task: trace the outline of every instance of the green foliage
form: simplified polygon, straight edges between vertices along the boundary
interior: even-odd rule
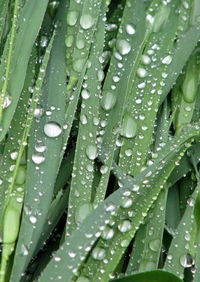
[[[200,44],[200,20],[199,0],[177,0],[48,0],[0,0],[0,194],[0,225],[1,249],[0,282],[55,281],[71,282],[122,281],[172,281],[199,282],[200,247],[200,222],[199,218],[200,204],[199,188],[200,132]]]

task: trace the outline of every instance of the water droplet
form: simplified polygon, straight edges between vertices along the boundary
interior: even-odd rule
[[[141,78],[143,78],[147,76],[147,71],[143,68],[138,68],[137,73],[137,75]]]
[[[86,153],[87,157],[91,160],[94,160],[97,156],[97,147],[98,146],[92,144],[88,145],[86,149]]]
[[[83,70],[85,63],[85,59],[78,59],[74,61],[73,64],[73,69],[77,72],[81,72]]]
[[[102,97],[101,104],[104,110],[108,111],[112,109],[115,106],[117,98],[115,94],[112,92],[105,92]]]
[[[137,125],[134,119],[128,114],[127,114],[124,116],[123,123],[121,131],[121,135],[127,138],[132,138],[136,135]]]
[[[149,243],[149,246],[151,250],[156,252],[157,251],[159,250],[160,244],[160,240],[156,239],[152,241]]]
[[[42,36],[41,38],[40,45],[42,48],[46,48],[48,44],[48,40],[47,36]]]
[[[151,61],[150,57],[146,55],[142,55],[142,62],[144,65],[148,65],[152,62]]]
[[[83,89],[81,93],[82,98],[86,100],[90,98],[90,94],[88,90],[84,89]]]
[[[44,110],[42,109],[44,108],[38,107],[34,110],[33,116],[34,115],[35,118],[40,118],[43,114]]]
[[[87,119],[86,115],[81,115],[80,118],[80,120],[83,125],[87,124]]]
[[[133,25],[131,24],[127,24],[126,26],[126,30],[127,34],[131,35],[135,34],[135,29]]]
[[[79,49],[83,49],[85,46],[85,41],[82,39],[78,39],[76,42],[76,47]]]
[[[91,204],[85,204],[81,205],[81,206],[77,208],[75,215],[75,220],[77,224],[79,224],[91,213],[92,209],[93,209]]]
[[[37,218],[35,216],[31,215],[29,218],[30,222],[33,224],[35,224],[37,222]]]
[[[12,102],[12,98],[8,93],[5,97],[3,107],[4,109],[8,108],[11,104]]]
[[[40,144],[36,145],[35,146],[35,150],[40,153],[42,153],[46,151],[46,146],[42,145],[38,145]]]
[[[93,259],[98,260],[103,260],[106,254],[106,253],[105,249],[99,247],[95,247],[92,252],[92,255]]]
[[[94,20],[90,14],[85,14],[81,16],[80,20],[80,24],[83,29],[87,29],[91,28],[94,24],[95,21]]]
[[[45,161],[45,157],[42,155],[37,154],[33,154],[32,156],[32,160],[34,163],[39,165],[40,164],[44,162]]]
[[[119,39],[121,40],[117,40],[116,45],[117,50],[119,51],[121,55],[125,55],[129,53],[131,50],[131,46],[128,41],[127,41],[123,39]]]
[[[100,169],[101,174],[106,174],[108,171],[108,167],[106,165],[102,165]]]
[[[123,233],[130,231],[132,228],[131,221],[127,220],[125,220],[120,224],[118,226],[118,230]]]
[[[18,156],[18,152],[12,152],[10,155],[12,160],[16,160]]]
[[[67,14],[67,24],[71,26],[74,26],[76,24],[78,17],[78,12],[76,11],[69,11]]]
[[[192,266],[193,264],[193,260],[191,256],[187,254],[188,255],[183,255],[180,257],[180,261],[181,265],[185,268],[188,268]]]
[[[27,247],[23,244],[21,246],[21,251],[24,256],[27,256],[29,253],[29,251]]]
[[[98,80],[101,82],[102,82],[104,78],[104,74],[103,70],[98,70],[97,75]]]
[[[172,60],[172,56],[169,55],[167,56],[162,59],[162,63],[168,65],[170,64]]]
[[[57,262],[61,261],[61,257],[57,256],[54,256],[54,260]]]
[[[126,239],[122,241],[120,245],[122,245],[120,246],[125,248],[128,247],[129,243],[129,241],[130,240]]]
[[[44,132],[46,135],[47,136],[52,138],[57,137],[61,134],[62,130],[59,124],[55,122],[50,122],[44,125]]]
[[[65,44],[67,48],[68,46],[68,48],[72,46],[74,40],[74,36],[72,35],[68,35],[65,40]]]
[[[101,235],[102,238],[106,240],[112,239],[114,235],[114,230],[111,228],[107,226],[106,226]]]
[[[131,198],[127,198],[123,199],[121,206],[124,208],[130,208],[132,206],[133,202]]]

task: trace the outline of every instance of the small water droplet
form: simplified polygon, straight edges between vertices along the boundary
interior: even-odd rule
[[[114,234],[114,230],[111,228],[107,226],[106,226],[101,235],[101,237],[105,240],[109,240],[113,238]]]
[[[12,160],[16,160],[18,156],[18,152],[12,152],[10,155],[10,156]]]
[[[29,218],[30,222],[33,224],[35,224],[37,222],[37,218],[35,216],[31,215]]]
[[[77,277],[79,278],[75,281],[78,282],[89,282],[91,281],[87,278],[83,276],[79,276],[81,277]]]
[[[188,268],[192,266],[193,264],[193,260],[191,256],[187,254],[188,255],[183,255],[180,257],[180,261],[181,265],[185,268]]]
[[[55,122],[50,122],[44,125],[44,131],[45,135],[52,138],[60,136],[60,135],[62,131],[62,130],[59,124]]]
[[[8,108],[11,104],[12,102],[12,98],[8,93],[5,97],[3,107],[4,109]]]
[[[156,252],[157,251],[159,250],[160,244],[160,240],[156,239],[154,240],[152,240],[149,244],[149,246],[151,250]]]
[[[44,111],[43,108],[39,107],[37,107],[34,111],[33,115],[34,115],[35,118],[39,118],[43,115]]]
[[[67,48],[68,46],[68,48],[72,46],[74,40],[74,36],[72,35],[68,35],[65,40],[65,44]]]

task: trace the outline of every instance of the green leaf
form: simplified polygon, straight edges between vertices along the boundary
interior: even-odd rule
[[[176,276],[173,274],[172,273],[160,270],[155,270],[157,271],[151,271],[147,272],[139,273],[133,275],[120,278],[112,280],[110,281],[123,282],[162,282],[170,282],[168,281],[175,282],[179,282],[183,281],[181,280]]]

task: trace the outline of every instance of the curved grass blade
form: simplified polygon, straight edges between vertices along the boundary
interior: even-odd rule
[[[46,52],[35,87],[32,98],[32,102],[30,106],[21,140],[21,145],[17,154],[16,161],[14,169],[12,173],[11,179],[6,192],[6,196],[4,204],[4,208],[2,213],[3,217],[1,224],[3,225],[3,246],[1,266],[2,281],[4,281],[4,277],[6,270],[6,264],[14,248],[15,242],[17,238],[19,229],[19,224],[21,216],[21,212],[23,201],[24,189],[26,178],[25,179],[26,171],[26,162],[24,165],[23,157],[25,149],[25,145],[27,142],[28,137],[31,127],[40,93],[42,84],[43,84],[46,68],[48,62],[54,36],[52,39]],[[10,221],[12,221],[12,228],[10,231]],[[19,185],[21,185],[21,189],[19,191]],[[18,134],[17,138],[16,142],[18,142]]]
[[[119,135],[118,128],[121,122],[125,110],[130,86],[134,78],[138,63],[138,59],[141,55],[141,51],[146,41],[144,11],[143,1],[132,1],[131,10],[127,2],[126,4],[120,28],[123,32],[118,32],[117,39],[118,44],[125,42],[130,48],[129,52],[125,56],[120,54],[118,48],[114,48],[108,72],[104,83],[102,97],[102,106],[100,109],[100,120],[107,122],[106,128],[102,128],[103,132],[102,140],[99,146],[99,150],[101,153],[102,148],[108,153],[105,162],[105,166],[96,193],[94,201],[94,206],[96,206],[103,200],[105,196],[111,168],[117,141]],[[137,26],[137,31],[135,34],[135,26]],[[123,66],[123,71],[120,70]]]
[[[54,33],[49,44],[46,50],[39,72],[34,89],[32,100],[27,118],[27,119],[24,132],[22,138],[21,146],[16,162],[16,167],[15,174],[17,174],[18,163],[19,163],[22,157],[23,152],[24,144],[27,144],[28,138],[32,125],[34,116],[37,114],[38,110],[38,102],[40,99],[41,95],[41,91],[44,81],[47,67],[49,60],[50,54],[52,47],[54,39],[55,34]],[[36,153],[35,155],[32,156],[32,161],[37,161],[39,157]],[[29,219],[30,223],[31,223],[35,221],[35,217],[32,215],[33,216],[29,216]],[[25,181],[26,180],[25,190],[29,188],[27,184],[28,180],[28,178],[23,180]],[[25,200],[25,204],[24,208],[26,212],[27,209],[26,204],[26,197]],[[16,175],[13,176],[13,182],[15,179]],[[30,160],[27,163],[29,169],[29,164]],[[11,282],[12,280],[13,279],[11,275]],[[7,210],[8,208],[9,210],[9,204],[8,206]],[[28,191],[24,191],[27,193]],[[14,267],[15,269],[15,265],[14,263]],[[14,278],[17,279],[17,277]]]
[[[103,52],[104,40],[103,36],[104,32],[104,23],[102,19],[106,11],[107,5],[103,3],[101,11],[102,16],[97,24],[97,32],[94,34],[95,40],[91,48],[89,59],[91,65],[87,70],[85,74],[86,78],[83,83],[88,86],[83,88],[81,93],[82,99],[82,103],[77,141],[73,169],[73,175],[71,184],[66,231],[69,235],[73,231],[88,214],[92,209],[91,201],[94,171],[94,161],[98,155],[96,142],[99,118],[98,110],[99,106],[99,100],[101,85],[101,77],[98,79],[102,72],[99,59]]]
[[[111,280],[111,281],[122,282],[133,282],[131,281],[138,282],[150,281],[157,282],[161,282],[159,281],[166,282],[170,281],[173,282],[181,282],[181,281],[178,277],[173,274],[172,273],[161,270],[154,270],[156,271],[152,271],[144,272],[140,273],[129,276],[127,276],[120,278]]]
[[[84,261],[94,245],[97,241],[105,244],[104,240],[98,239],[107,224],[118,224],[118,228],[122,228],[125,218],[125,214],[129,222],[129,227],[126,234],[118,230],[115,235],[114,239],[110,244],[106,244],[109,250],[95,249],[97,246],[92,250],[92,257],[89,257],[88,263],[90,261],[99,268],[89,268],[93,270],[86,275],[91,275],[94,280],[98,277],[102,277],[104,282],[109,280],[108,275],[113,272],[125,248],[121,242],[125,240],[129,242],[146,215],[149,209],[157,197],[161,188],[175,165],[176,161],[181,157],[193,139],[200,134],[198,126],[190,126],[181,137],[175,139],[169,142],[163,150],[163,154],[151,167],[146,169],[130,182],[121,173],[118,168],[117,171],[120,177],[120,181],[124,180],[124,186],[115,192],[102,203],[83,221],[78,230],[75,230],[65,243],[60,248],[42,273],[39,279],[40,282],[59,279],[66,282],[80,275],[79,270],[85,265]],[[128,209],[121,206],[124,200],[128,195],[134,199]],[[95,272],[101,268],[105,269],[105,272]],[[103,263],[103,260],[108,258],[108,265]],[[143,182],[148,179],[149,183]],[[153,173],[148,177],[150,171]],[[117,223],[115,217],[117,215]],[[161,169],[157,170],[158,166]],[[113,250],[111,254],[109,252]],[[56,272],[54,271],[56,267]]]
[[[0,140],[2,140],[7,132],[9,128],[12,119],[24,84],[28,62],[30,57],[31,51],[37,35],[39,31],[47,6],[49,0],[39,1],[34,1],[29,0],[25,4],[20,13],[18,24],[19,26],[19,30],[16,36],[15,42],[12,48],[13,53],[9,68],[7,68],[8,74],[6,88],[6,90],[9,94],[11,96],[12,102],[8,108],[4,112],[3,118],[1,126],[3,127],[0,136]],[[2,63],[0,73],[3,74],[4,72],[4,65]],[[29,28],[31,24],[31,29]],[[22,44],[24,45],[22,49]],[[9,58],[10,61],[10,55]]]
[[[199,194],[199,190],[200,188],[199,183],[192,195],[188,201],[188,205],[184,214],[178,226],[173,239],[170,246],[165,264],[164,269],[179,276],[182,280],[183,278],[184,269],[192,266],[193,262],[192,256],[194,257],[196,252],[194,247],[195,243],[195,238],[197,230],[197,227],[195,223],[194,211],[195,209],[195,202]]]

